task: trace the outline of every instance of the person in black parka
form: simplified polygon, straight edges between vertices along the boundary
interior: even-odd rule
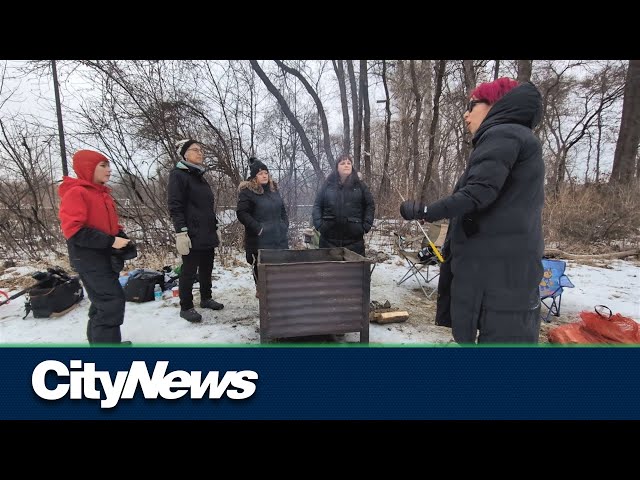
[[[288,233],[289,221],[283,200],[278,190],[277,183],[271,178],[266,165],[255,157],[249,158],[250,174],[247,180],[240,183],[238,189],[237,218],[245,226],[245,249],[247,262],[253,266],[254,280],[257,286],[258,273],[257,266],[258,249],[288,249]]]
[[[190,322],[196,323],[202,321],[202,316],[194,308],[192,289],[195,282],[197,271],[200,288],[200,307],[216,310],[222,309],[224,305],[212,299],[212,274],[214,259],[214,250],[219,244],[213,192],[205,178],[204,155],[203,146],[194,139],[179,140],[176,145],[179,161],[170,173],[168,185],[168,207],[175,230],[177,251],[182,257],[182,266],[179,278],[180,316]]]
[[[344,247],[363,256],[365,255],[364,234],[370,231],[374,223],[375,203],[373,197],[367,185],[360,179],[358,174],[353,167],[353,160],[350,154],[343,153],[337,159],[335,171],[331,173],[316,196],[312,214],[314,227],[320,232],[320,248]]]
[[[401,215],[406,219],[417,219],[432,222],[445,218],[451,219],[443,251],[445,259],[439,279],[436,325],[451,325],[454,340],[461,343],[500,343],[537,343],[539,339],[540,319],[539,283],[543,273],[541,260],[543,253],[542,211],[544,203],[544,167],[541,144],[532,129],[540,122],[542,111],[541,94],[531,82],[520,84],[513,79],[502,78],[481,84],[473,90],[463,118],[471,134],[473,147],[467,167],[454,188],[453,194],[426,206],[412,200],[401,203]]]

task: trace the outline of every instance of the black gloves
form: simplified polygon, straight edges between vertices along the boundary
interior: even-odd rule
[[[411,220],[418,219],[416,220],[424,219],[426,215],[426,209],[424,205],[420,203],[413,200],[408,200],[401,203],[400,209],[400,213],[402,217],[406,220]]]

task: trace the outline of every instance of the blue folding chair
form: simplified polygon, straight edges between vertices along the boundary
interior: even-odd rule
[[[546,314],[541,313],[542,319],[548,323],[551,315],[558,317],[560,316],[561,299],[564,288],[574,288],[573,284],[565,273],[566,262],[561,260],[542,259],[543,269],[543,277],[540,282],[539,287],[541,302],[547,309]]]

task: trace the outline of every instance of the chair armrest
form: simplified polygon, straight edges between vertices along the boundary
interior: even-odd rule
[[[563,287],[574,288],[574,286],[572,282],[570,280],[568,276],[564,275],[562,275],[559,280],[560,280],[560,286]]]

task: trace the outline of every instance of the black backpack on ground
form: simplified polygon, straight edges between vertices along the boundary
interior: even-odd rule
[[[160,289],[164,291],[165,280],[164,273],[151,270],[139,270],[131,273],[124,287],[125,299],[132,302],[145,302],[154,300],[154,288],[156,284],[160,284]]]
[[[55,268],[48,268],[46,272],[36,272],[31,276],[39,282],[34,287],[28,290],[25,305],[25,319],[32,310],[34,318],[40,318],[57,317],[66,313],[74,307],[84,296],[84,292],[78,276],[70,276],[62,269],[57,267]]]

